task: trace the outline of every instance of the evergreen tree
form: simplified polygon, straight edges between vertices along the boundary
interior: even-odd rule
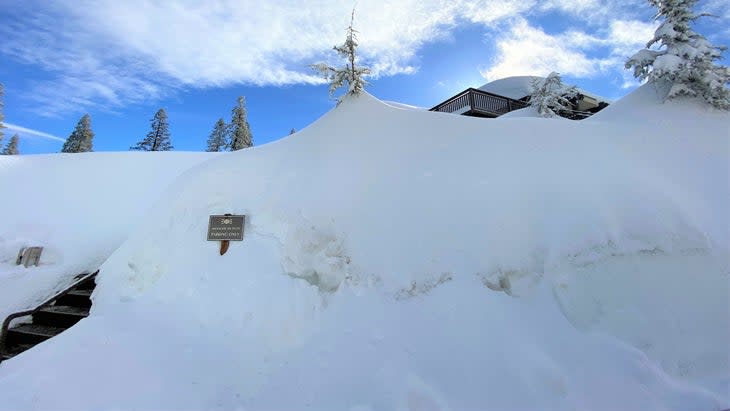
[[[88,152],[93,150],[93,142],[94,134],[91,128],[91,120],[89,114],[85,114],[78,122],[74,130],[63,145],[61,152],[68,153]]]
[[[20,137],[16,134],[11,137],[11,138],[6,146],[0,154],[5,155],[15,155],[20,154],[18,147],[19,138]]]
[[[329,92],[330,96],[347,81],[348,86],[348,90],[346,94],[338,99],[338,102],[348,95],[355,95],[363,91],[367,82],[363,77],[371,73],[369,68],[356,65],[357,58],[356,51],[358,46],[357,37],[358,31],[354,29],[354,9],[353,9],[350,26],[346,29],[347,36],[344,44],[333,48],[339,55],[347,60],[347,64],[343,67],[337,68],[332,67],[325,63],[318,63],[310,66],[316,71],[324,77],[329,83]]]
[[[143,140],[139,141],[135,146],[130,147],[130,150],[151,151],[168,151],[173,149],[169,130],[168,119],[166,112],[164,108],[160,108],[151,120],[151,129]]]
[[[3,114],[4,104],[3,100],[4,92],[4,86],[1,82],[0,85],[0,143],[2,142],[4,138],[4,134],[3,130],[5,127],[3,123],[4,121],[4,112]]]
[[[572,105],[570,99],[577,95],[577,91],[574,86],[568,87],[563,84],[560,76],[557,72],[552,72],[545,78],[535,78],[531,83],[531,88],[530,105],[536,108],[539,114],[543,117],[555,117],[559,112],[571,110]]]
[[[295,134],[297,131],[295,128],[292,128],[290,131],[289,135]]]
[[[227,137],[227,126],[221,117],[215,124],[214,128],[209,137],[207,141],[207,147],[206,151],[211,152],[216,152],[220,151],[228,146]]]
[[[230,126],[229,124],[230,143],[229,147],[231,151],[234,151],[253,146],[252,135],[249,124],[247,120],[247,112],[245,106],[245,97],[239,96],[237,105],[232,111],[232,118]]]
[[[633,68],[635,77],[654,83],[664,83],[670,86],[665,99],[671,99],[682,96],[701,97],[713,106],[721,109],[730,110],[730,90],[726,87],[730,82],[730,68],[713,63],[720,58],[726,47],[712,45],[703,36],[691,30],[690,23],[707,14],[694,14],[692,9],[697,0],[648,0],[658,10],[654,18],[663,20],[655,32],[654,37],[647,43],[646,47],[633,55],[624,66],[628,69]],[[648,49],[657,44],[658,49]]]

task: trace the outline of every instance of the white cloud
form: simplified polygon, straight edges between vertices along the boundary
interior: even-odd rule
[[[47,115],[84,111],[92,106],[111,110],[132,103],[161,99],[180,88],[227,86],[237,84],[260,85],[317,84],[323,82],[306,66],[322,59],[334,62],[331,47],[344,41],[344,29],[349,22],[352,3],[329,0],[298,0],[261,2],[257,0],[176,1],[152,0],[59,0],[54,2],[27,0],[8,10],[7,24],[0,24],[0,55],[42,68],[52,79],[36,80],[28,95],[37,106],[36,113]],[[625,9],[630,0],[615,0],[599,7],[596,0],[373,0],[357,4],[355,25],[360,31],[361,55],[374,70],[374,77],[417,72],[417,51],[427,43],[446,38],[461,24],[476,23],[488,28],[507,27],[509,35],[498,37],[499,58],[488,72],[490,76],[552,70],[584,76],[601,67],[602,62],[586,54],[587,47],[601,46],[603,39],[588,35],[572,37],[572,43],[560,44],[569,37],[551,35],[530,26],[525,17],[548,12],[560,13],[574,17],[585,14],[606,23],[613,12]]]
[[[700,20],[709,27],[713,28],[715,33],[708,33],[706,37],[710,38],[723,36],[726,37],[730,37],[730,3],[726,0],[708,0],[701,5],[704,6],[701,11],[709,14],[715,17],[706,17]]]
[[[539,28],[532,26],[527,20],[520,18],[513,23],[508,31],[497,39],[497,54],[489,67],[482,71],[482,75],[488,80],[517,75],[533,75],[544,76],[553,71],[576,77],[593,77],[610,70],[621,69],[625,60],[634,52],[641,48],[652,35],[655,27],[652,23],[645,23],[634,20],[614,20],[608,23],[608,28],[604,33],[592,34],[572,29],[556,34],[549,34]]]
[[[511,28],[508,34],[499,39],[497,43],[498,54],[492,66],[482,72],[483,76],[489,81],[509,76],[520,75],[535,75],[544,76],[553,71],[580,77],[588,76],[598,70],[598,62],[590,58],[578,48],[573,45],[564,43],[559,37],[550,35],[539,29],[531,26],[525,19],[519,19]]]
[[[501,21],[507,19],[515,17],[532,9],[538,2],[534,0],[508,0],[504,1],[484,1],[470,2],[460,5],[461,12],[465,18],[472,22],[490,25]]]
[[[704,4],[704,11],[711,14],[716,16],[724,20],[730,20],[730,4],[725,0],[707,0]]]
[[[583,12],[589,10],[599,10],[603,8],[599,0],[550,0],[545,2],[543,7],[548,8],[554,8],[562,11],[571,12]]]
[[[161,98],[180,87],[206,87],[239,84],[259,85],[318,84],[323,81],[307,65],[323,59],[333,59],[332,46],[343,41],[351,10],[351,3],[319,0],[297,0],[289,2],[261,2],[253,0],[233,0],[177,2],[150,0],[60,0],[52,3],[36,0],[12,8],[9,23],[0,25],[0,52],[20,62],[39,66],[55,77],[38,83],[28,94],[38,106],[38,114],[53,115],[94,105],[109,109],[131,103]],[[361,55],[374,69],[374,76],[414,73],[418,69],[411,63],[418,49],[426,42],[446,36],[458,17],[458,1],[444,7],[440,0],[381,0],[357,5],[356,27],[360,29]]]
[[[55,136],[51,134],[36,130],[8,123],[3,123],[7,129],[25,137],[40,137],[46,139],[64,142],[65,139]]]
[[[646,45],[646,44],[653,36],[658,24],[654,22],[645,22],[634,20],[616,20],[611,22],[609,32],[605,42],[611,45],[615,54],[622,54],[628,57]]]

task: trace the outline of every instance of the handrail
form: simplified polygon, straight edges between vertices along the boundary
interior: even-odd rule
[[[12,320],[21,317],[32,315],[42,308],[44,308],[65,295],[78,285],[98,274],[99,270],[92,273],[84,273],[76,277],[78,279],[67,287],[61,290],[46,300],[35,308],[34,309],[21,311],[10,314],[4,321],[0,330],[0,355],[7,354],[6,349],[6,344],[5,344],[9,327]]]
[[[449,112],[453,112],[468,107],[473,111],[480,111],[498,116],[507,112],[526,107],[526,103],[522,101],[499,95],[473,88],[468,88],[430,109],[430,111]]]

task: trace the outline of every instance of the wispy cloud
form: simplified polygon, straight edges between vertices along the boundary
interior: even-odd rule
[[[38,137],[51,140],[63,142],[65,141],[65,139],[51,134],[36,130],[24,127],[17,125],[3,122],[3,124],[8,130],[12,130],[13,132],[23,136],[24,137]]]
[[[161,99],[181,89],[249,85],[319,84],[323,81],[307,68],[313,62],[333,59],[332,46],[342,42],[353,3],[328,0],[299,0],[261,2],[257,0],[178,1],[150,0],[61,0],[55,1],[27,0],[3,11],[6,17],[0,26],[0,56],[41,68],[45,73],[42,80],[36,79],[27,93],[37,113],[46,116],[85,111],[92,107],[112,110],[130,104]],[[490,77],[557,70],[577,76],[589,76],[616,59],[618,48],[608,44],[611,40],[628,44],[626,38],[646,39],[632,33],[634,26],[612,32],[613,22],[631,22],[637,8],[635,0],[614,0],[608,3],[592,0],[374,0],[357,4],[356,26],[360,31],[361,56],[373,67],[375,77],[418,72],[418,53],[425,45],[449,37],[461,24],[479,24],[497,40],[497,57],[485,55],[484,62],[492,64],[483,71]],[[535,26],[533,17],[549,15],[573,22],[577,27],[555,35]]]
[[[489,80],[515,75],[546,75],[553,71],[576,77],[594,77],[612,70],[620,70],[625,60],[635,51],[643,47],[655,29],[654,23],[646,23],[634,20],[614,20],[607,23],[607,28],[592,34],[574,29],[555,34],[549,34],[538,27],[534,27],[525,18],[517,18],[505,33],[498,37],[497,44],[498,52],[490,66],[482,71],[483,76]]]

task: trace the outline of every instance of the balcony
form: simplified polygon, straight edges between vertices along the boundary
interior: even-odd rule
[[[480,117],[494,118],[511,111],[527,107],[528,104],[522,101],[501,96],[473,88],[469,88],[447,100],[430,109],[430,111],[434,111]]]

